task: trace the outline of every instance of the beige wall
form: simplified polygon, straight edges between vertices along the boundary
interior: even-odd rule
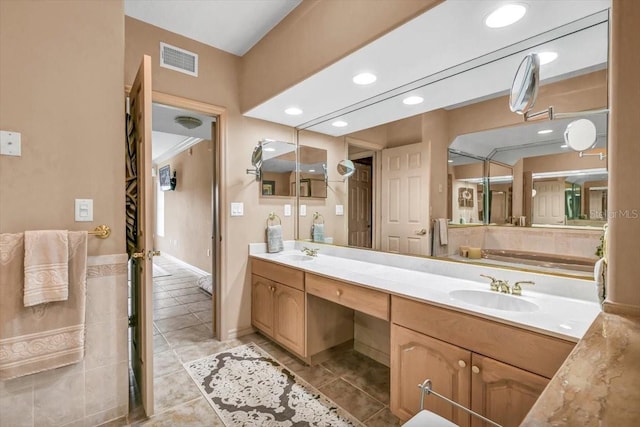
[[[249,51],[244,55],[240,71],[243,84],[241,88],[241,104],[243,113],[326,67],[441,2],[441,0],[375,0],[375,8],[370,0],[328,1],[314,0],[305,0]]]
[[[96,2],[60,1],[56,2],[2,1],[0,5],[0,129],[22,133],[22,157],[0,156],[0,232],[18,232],[30,229],[53,229],[90,230],[101,224],[111,226],[113,234],[106,240],[89,238],[89,255],[125,253],[124,190],[124,118],[123,71],[124,29],[122,1]],[[94,200],[94,222],[74,222],[74,198],[86,198]]]
[[[164,191],[164,236],[156,236],[156,248],[202,270],[212,273],[212,259],[211,255],[212,243],[212,204],[213,154],[211,141],[202,141],[158,166],[170,165],[172,173],[176,171],[177,183],[175,191]]]
[[[609,239],[609,257],[607,310],[625,311],[640,314],[640,265],[638,257],[640,226],[640,146],[638,142],[640,109],[640,80],[638,76],[640,69],[640,32],[637,27],[640,20],[640,2],[625,0],[612,0],[611,61],[609,135]]]

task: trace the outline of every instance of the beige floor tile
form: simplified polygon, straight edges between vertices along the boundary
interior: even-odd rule
[[[188,309],[182,305],[171,306],[162,308],[154,307],[153,320],[160,320],[169,318],[174,317],[186,315],[190,313]]]
[[[322,363],[324,367],[340,376],[346,381],[365,391],[373,397],[383,403],[389,405],[390,379],[390,372],[389,368],[353,350],[349,350],[327,361]]]
[[[359,420],[363,421],[369,418],[385,406],[384,405],[358,389],[341,379],[338,379],[319,388],[319,390],[336,403]]]
[[[169,349],[161,352],[154,351],[154,377],[158,377],[166,375],[174,372],[183,370],[182,364],[175,354],[173,350]]]
[[[155,309],[165,308],[173,306],[180,305],[180,302],[174,298],[172,297],[168,297],[170,298],[166,298],[153,301],[154,310]]]
[[[154,339],[154,353],[159,352],[161,352],[169,349],[170,348],[168,343],[162,335],[158,333],[159,334],[154,334],[153,341]]]
[[[154,322],[156,326],[161,333],[165,334],[169,332],[178,330],[186,328],[192,326],[200,324],[202,322],[192,314],[188,314],[186,315],[172,317],[155,321]]]
[[[210,300],[188,303],[183,305],[189,310],[189,311],[193,313],[205,311],[209,311],[212,315],[213,313],[213,305],[211,299],[208,299]]]
[[[213,339],[207,342],[202,342],[195,345],[184,346],[176,348],[175,352],[180,360],[185,363],[200,359],[243,344],[245,344],[237,340],[232,340],[221,342]]]
[[[175,349],[179,347],[188,346],[200,343],[213,341],[211,330],[202,324],[197,324],[197,325],[187,328],[175,331],[168,332],[163,334],[170,346]]]
[[[184,304],[194,303],[199,302],[207,302],[211,303],[211,296],[200,290],[197,294],[193,294],[174,297],[179,301]]]
[[[201,293],[201,289],[194,284],[194,286],[187,288],[180,289],[168,291],[170,295],[174,297],[178,297],[188,295],[197,294]]]
[[[203,397],[184,404],[158,415],[140,425],[147,427],[173,427],[177,426],[184,427],[225,426],[207,401]]]
[[[398,427],[402,425],[401,421],[396,417],[392,414],[388,407],[386,407],[365,421],[364,424],[368,427]]]
[[[153,299],[154,301],[158,300],[172,297],[172,296],[169,291],[154,291],[153,295]]]
[[[203,311],[197,311],[192,313],[197,317],[204,323],[211,323],[213,318],[213,312],[211,308],[210,308]],[[194,304],[198,304],[200,303],[196,303]]]
[[[297,359],[295,358],[289,358],[289,360],[285,362],[281,362],[287,368],[308,383],[317,388],[318,388],[338,378],[337,376],[320,365],[316,366],[310,366],[306,365]]]
[[[182,370],[165,376],[154,378],[154,393],[155,411],[159,414],[178,405],[200,397],[201,393],[186,371]]]

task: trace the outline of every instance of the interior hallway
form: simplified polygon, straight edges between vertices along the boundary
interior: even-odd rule
[[[223,342],[212,339],[212,323],[211,296],[199,288],[197,284],[200,275],[164,257],[156,257],[153,261],[170,275],[153,277],[154,301],[154,372],[155,416],[146,421],[137,392],[131,375],[129,419],[106,424],[106,426],[179,426],[184,427],[225,426],[184,369],[183,364],[240,345],[253,342],[297,375],[309,383],[367,426],[377,427],[400,426],[399,420],[389,411],[389,368],[352,350],[342,351],[327,361],[314,367],[306,366],[284,349],[260,334],[253,334]]]

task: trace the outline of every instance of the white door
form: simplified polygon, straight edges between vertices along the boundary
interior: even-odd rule
[[[534,182],[534,188],[536,192],[533,198],[533,224],[564,224],[565,218],[564,202],[565,192],[565,186],[563,181],[548,181]]]
[[[151,176],[152,91],[151,86],[151,58],[145,54],[130,92],[131,112],[135,133],[137,161],[137,185],[138,189],[137,212],[137,249],[133,255],[132,276],[133,323],[132,330],[132,365],[141,396],[143,406],[147,416],[152,416],[154,412],[153,377],[153,341],[152,270],[154,217],[153,212],[153,182]]]
[[[419,255],[429,255],[429,215],[428,210],[429,200],[427,148],[425,142],[382,150],[381,179],[382,183],[381,198],[382,202],[381,223],[381,249],[385,251]]]

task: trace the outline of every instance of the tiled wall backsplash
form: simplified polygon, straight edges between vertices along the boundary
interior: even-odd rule
[[[448,229],[448,246],[435,248],[435,256],[442,256],[458,254],[460,246],[466,246],[479,247],[485,249],[497,249],[518,250],[551,254],[576,256],[596,259],[595,252],[600,242],[601,230],[519,227],[473,226],[469,227],[453,227]]]
[[[127,255],[123,254],[88,257],[85,355],[84,360],[76,364],[7,381],[0,381],[0,425],[13,427],[24,426],[94,426],[128,415],[128,324],[127,301],[128,295],[127,272]]]

